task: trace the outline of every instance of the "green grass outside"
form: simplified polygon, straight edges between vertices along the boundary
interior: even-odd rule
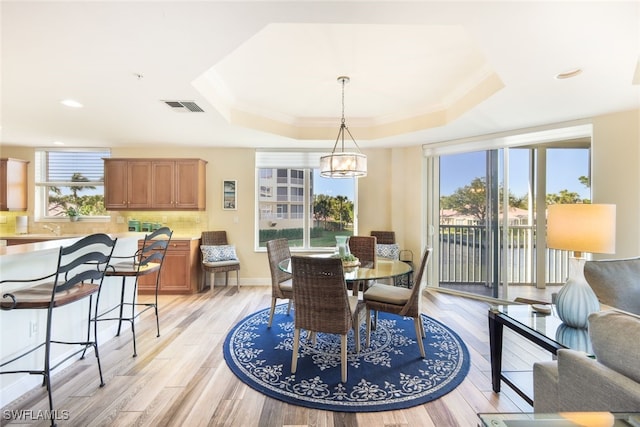
[[[349,236],[353,234],[351,229],[346,229],[341,231],[323,231],[321,236],[312,238],[311,241],[311,247],[334,247],[336,244],[335,236],[345,235]],[[302,239],[293,239],[289,241],[290,247],[301,247],[303,243]]]

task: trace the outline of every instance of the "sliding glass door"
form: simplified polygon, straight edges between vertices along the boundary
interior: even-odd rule
[[[439,156],[439,208],[438,271],[440,287],[490,298],[511,299],[517,296],[531,297],[531,288],[540,288],[564,282],[565,273],[561,256],[545,250],[545,221],[537,222],[538,217],[544,218],[547,203],[578,202],[588,200],[589,152],[588,142],[548,144],[530,147],[504,148]]]

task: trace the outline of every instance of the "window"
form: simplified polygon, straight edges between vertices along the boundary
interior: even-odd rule
[[[283,187],[281,186],[277,188],[277,201],[286,201],[288,200],[287,187]]]
[[[318,170],[321,153],[300,152],[302,153],[266,152],[258,151],[256,155],[256,186],[258,190],[256,204],[257,219],[256,224],[256,248],[264,248],[268,240],[283,237],[288,239],[292,250],[312,250],[335,248],[335,235],[354,235],[356,227],[356,179],[330,179],[321,177]],[[276,197],[268,197],[264,187],[276,187]]]
[[[304,217],[304,206],[302,205],[291,205],[291,218],[294,219],[303,219]]]
[[[294,187],[293,187],[289,190],[291,190],[290,195],[291,193],[290,200],[291,201],[296,201],[301,202],[299,201],[304,201],[304,188]]]
[[[260,196],[263,197],[268,197],[268,198],[272,197],[272,187],[268,186],[261,186],[260,189]]]
[[[68,150],[42,149],[35,152],[35,211],[37,219],[50,219],[68,216],[68,209],[74,209],[83,217],[103,217],[108,215],[104,205],[104,163],[103,158],[110,157],[110,152],[106,150]]]
[[[590,126],[574,130],[564,129],[558,134],[563,136],[575,132],[583,136],[568,139],[552,138],[545,132],[541,142],[537,144],[535,134],[519,136],[518,141],[525,140],[531,143],[502,147],[492,141],[487,144],[487,149],[477,150],[475,146],[467,150],[446,151],[438,153],[427,161],[436,178],[428,184],[436,188],[426,190],[436,199],[431,205],[439,207],[439,231],[435,241],[439,242],[434,263],[438,269],[438,287],[509,301],[518,296],[527,296],[527,287],[543,288],[564,283],[567,276],[567,252],[546,248],[546,208],[552,203],[590,203]]]
[[[289,183],[296,185],[303,185],[304,181],[304,171],[302,170],[291,170],[291,175],[290,173],[291,178],[291,182]]]

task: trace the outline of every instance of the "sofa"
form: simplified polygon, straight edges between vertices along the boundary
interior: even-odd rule
[[[584,275],[587,281],[602,304],[632,313],[640,315],[640,258],[627,258],[625,259],[586,261],[584,268]]]
[[[591,340],[593,355],[569,349],[558,350],[556,361],[535,362],[533,369],[534,389],[534,412],[587,411],[634,412],[640,412],[640,316],[613,310],[607,310],[589,314],[588,331]]]

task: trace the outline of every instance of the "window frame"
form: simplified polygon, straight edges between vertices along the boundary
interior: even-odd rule
[[[313,192],[318,188],[314,175],[314,170],[318,173],[320,164],[320,157],[326,153],[313,152],[309,151],[291,152],[274,150],[257,150],[255,164],[255,198],[254,251],[259,252],[266,252],[266,246],[260,246],[260,229],[261,219],[270,220],[261,216],[262,213],[270,213],[272,217],[271,221],[275,225],[280,215],[278,206],[282,204],[303,206],[302,218],[293,218],[302,220],[303,232],[303,246],[291,246],[291,252],[329,252],[335,250],[335,245],[323,247],[317,246],[311,246],[311,229],[313,225]],[[344,180],[353,183],[353,209],[353,234],[357,235],[358,201],[358,183],[356,178]],[[268,193],[263,190],[265,184],[261,179],[268,179],[267,175],[271,176],[272,186],[276,189],[271,191],[269,203],[273,203],[273,207],[270,211],[261,206],[261,195]],[[297,188],[302,189],[302,196],[295,196],[297,200],[293,200],[291,190],[287,190],[287,200],[280,200],[278,196],[278,189],[281,185],[288,189]],[[293,213],[294,208],[289,208],[286,213],[287,219],[300,216],[299,212]],[[264,173],[263,169],[277,169],[271,174]],[[285,174],[284,170],[288,170]]]
[[[111,150],[108,148],[59,148],[41,147],[35,149],[34,156],[35,161],[34,182],[33,186],[34,190],[34,222],[68,222],[70,217],[61,215],[57,216],[47,215],[48,208],[49,188],[53,186],[64,187],[84,186],[87,184],[70,181],[46,181],[46,172],[48,168],[49,157],[49,153],[56,152],[83,153],[91,152],[100,153],[100,158],[111,157]],[[112,216],[108,215],[79,216],[83,222],[109,222]],[[104,198],[104,165],[103,163],[102,181],[90,181],[91,185],[102,189],[102,194]]]

